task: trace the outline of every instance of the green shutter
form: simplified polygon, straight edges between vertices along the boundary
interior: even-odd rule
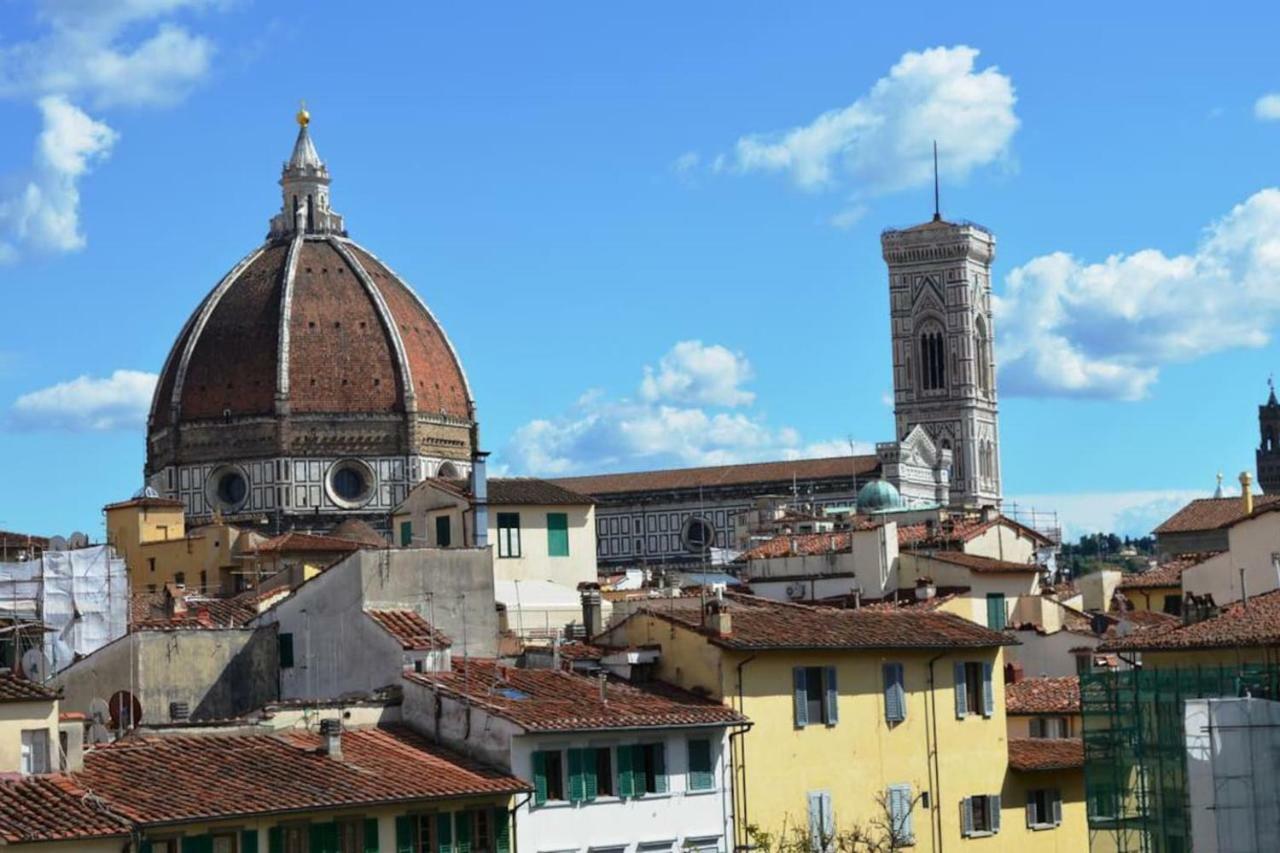
[[[632,770],[632,761],[633,753],[631,747],[625,745],[621,745],[616,748],[617,768],[616,772],[618,792],[618,797],[632,797],[636,795],[635,782]]]
[[[596,773],[597,763],[597,753],[601,750],[594,748],[582,749],[583,761],[582,775],[585,792],[585,801],[590,802],[596,800],[598,789],[598,782]]]
[[[645,747],[639,743],[628,747],[632,753],[632,774],[634,779],[633,786],[636,796],[642,796],[647,792]]]
[[[568,517],[566,513],[547,513],[548,553],[550,557],[569,557]]]
[[[712,770],[712,753],[710,740],[704,739],[693,739],[688,741],[689,767],[689,790],[707,790],[714,787],[714,778]]]
[[[309,845],[310,853],[338,853],[339,849],[337,824],[333,822],[313,823],[308,827]]]
[[[140,841],[138,848],[138,853],[152,853],[152,841]]]
[[[534,781],[534,805],[542,805],[547,801],[548,793],[546,762],[546,752],[537,751],[532,754],[532,758]]]
[[[257,853],[258,849],[258,831],[255,829],[246,829],[241,831],[240,836],[240,853]]]
[[[404,521],[400,523],[399,532],[400,545],[403,547],[408,547],[412,545],[412,521]]]
[[[470,853],[471,847],[471,813],[466,811],[456,812],[455,819],[456,853]]]
[[[668,790],[668,780],[666,775],[665,760],[665,743],[658,743],[651,746],[654,762],[655,784],[656,793],[666,793]]]
[[[278,636],[278,655],[280,668],[290,668],[294,666],[294,658],[293,637],[292,633],[280,633]]]
[[[380,853],[379,836],[379,823],[377,818],[366,818],[364,822],[364,853]]]
[[[493,809],[493,821],[494,831],[495,853],[510,853],[510,816],[506,807],[498,806]]]
[[[268,849],[269,853],[283,853],[283,831],[281,827],[277,826],[273,826],[268,831]]]
[[[453,817],[452,813],[439,813],[437,816],[437,848],[438,853],[453,853],[453,834],[452,830],[453,822]]]
[[[1007,621],[1006,601],[1004,595],[1000,593],[988,593],[986,597],[988,627],[999,632],[1005,629]]]
[[[408,815],[402,815],[395,818],[395,835],[396,853],[415,853],[415,821],[413,817]]]
[[[212,838],[207,835],[201,835],[199,836],[190,836],[184,837],[181,841],[181,849],[182,853],[212,853]]]
[[[586,800],[585,782],[583,774],[583,754],[586,750],[570,748],[568,752],[568,771],[569,775],[568,786],[568,798],[571,803],[580,803]]]

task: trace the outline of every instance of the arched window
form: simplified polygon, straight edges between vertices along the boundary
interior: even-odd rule
[[[976,321],[975,338],[976,378],[979,389],[984,394],[991,395],[992,387],[992,362],[990,338],[985,320],[982,316],[978,316]]]
[[[920,387],[925,391],[943,390],[946,386],[946,360],[944,339],[941,331],[927,329],[920,336]]]
[[[314,200],[312,195],[308,193],[307,220],[307,232],[314,232],[315,228],[314,221]]]

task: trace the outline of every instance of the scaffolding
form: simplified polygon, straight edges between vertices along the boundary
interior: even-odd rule
[[[1187,767],[1186,700],[1249,696],[1280,700],[1280,664],[1242,664],[1234,666],[1190,667],[1092,672],[1081,675],[1081,704],[1085,758],[1085,778],[1091,850],[1124,853],[1187,853],[1191,848],[1191,825]]]

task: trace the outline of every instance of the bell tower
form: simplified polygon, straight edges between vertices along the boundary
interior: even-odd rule
[[[953,506],[998,506],[1002,500],[990,274],[996,239],[986,228],[968,222],[947,222],[936,211],[932,221],[911,228],[886,230],[882,235],[882,252],[889,274],[896,438],[901,442],[917,425],[925,431],[940,451],[951,451],[950,499]]]
[[[1280,494],[1280,406],[1275,393],[1273,380],[1268,379],[1270,390],[1267,402],[1258,407],[1260,441],[1256,454],[1257,483],[1265,494]]]

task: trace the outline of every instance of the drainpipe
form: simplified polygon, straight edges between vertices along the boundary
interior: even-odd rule
[[[735,835],[740,836],[740,843],[735,844],[735,850],[745,850],[749,849],[746,831],[748,820],[747,795],[745,781],[745,741],[742,736],[749,732],[750,723],[729,735],[731,757],[736,753],[738,758],[731,770],[731,782],[734,811]],[[744,702],[744,667],[755,659],[757,655],[752,655],[737,663],[738,712],[745,717]],[[735,737],[738,741],[735,747]]]
[[[518,853],[518,833],[517,829],[518,819],[518,813],[521,808],[528,804],[535,794],[530,793],[526,795],[523,801],[519,802],[509,811],[511,827],[510,840],[510,853]]]
[[[940,853],[943,849],[941,810],[940,767],[938,754],[939,746],[937,726],[936,683],[934,671],[934,664],[945,656],[946,652],[940,652],[928,661],[933,749],[931,773],[932,777],[931,806],[931,825],[933,829],[934,842],[932,848]],[[927,750],[926,754],[927,764],[929,759],[929,743],[930,735],[929,726],[926,726],[925,734]]]

